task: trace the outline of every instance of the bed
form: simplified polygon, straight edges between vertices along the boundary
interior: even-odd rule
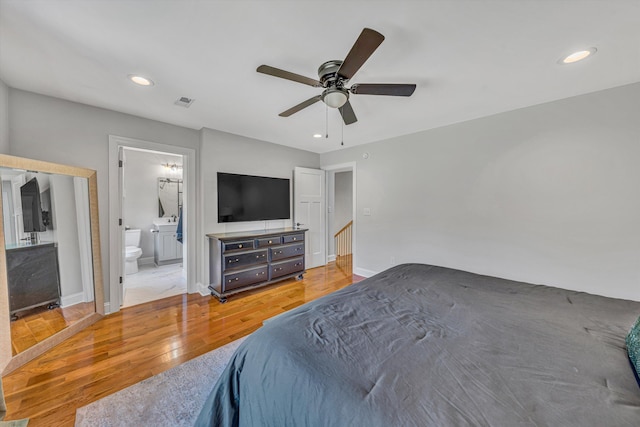
[[[625,337],[640,314],[640,303],[490,277],[431,265],[407,264],[395,267],[269,320],[240,345],[208,398],[197,421],[199,426],[518,426],[640,426],[640,389],[627,355]]]

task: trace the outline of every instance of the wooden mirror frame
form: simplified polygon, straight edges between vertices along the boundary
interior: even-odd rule
[[[96,170],[88,169],[0,154],[0,167],[9,168],[79,177],[88,178],[91,241],[93,268],[95,312],[79,320],[61,331],[12,357],[9,298],[3,223],[0,226],[0,372],[5,375],[45,352],[81,330],[94,323],[104,316],[104,297],[100,245]],[[0,212],[2,212],[2,201],[0,197]]]

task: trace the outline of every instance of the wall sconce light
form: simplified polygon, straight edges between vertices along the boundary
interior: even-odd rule
[[[164,163],[166,164],[162,164],[162,166],[169,170],[173,171],[171,172],[176,172],[182,170],[182,165],[179,165],[175,163],[172,164],[168,163]]]

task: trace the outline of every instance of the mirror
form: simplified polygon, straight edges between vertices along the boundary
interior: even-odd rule
[[[2,187],[2,222],[0,237],[0,324],[1,332],[0,369],[7,373],[37,356],[98,319],[104,314],[103,293],[99,241],[96,173],[92,170],[61,165],[4,155],[0,155],[0,175]]]
[[[179,213],[182,206],[183,194],[182,179],[159,177],[158,182],[159,217],[179,217]]]

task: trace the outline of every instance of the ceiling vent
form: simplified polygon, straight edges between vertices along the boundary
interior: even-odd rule
[[[186,108],[190,107],[191,105],[195,100],[187,97],[180,97],[179,99],[175,101],[175,104]]]

